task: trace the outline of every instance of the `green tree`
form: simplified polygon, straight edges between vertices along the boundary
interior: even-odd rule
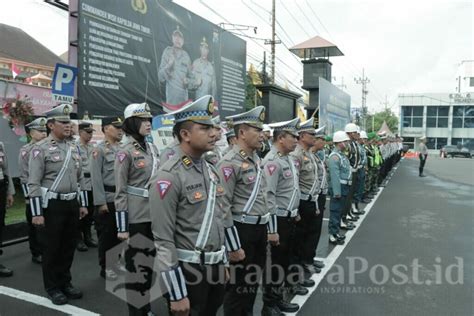
[[[256,89],[255,85],[262,83],[262,74],[251,64],[247,72],[246,77],[246,86],[245,107],[245,111],[249,110],[254,107],[261,104],[261,96],[257,89]]]
[[[367,132],[371,132],[373,131],[377,132],[381,127],[385,120],[392,133],[398,133],[398,128],[399,118],[389,109],[385,109],[385,110],[371,114],[368,114],[366,124],[367,128]]]

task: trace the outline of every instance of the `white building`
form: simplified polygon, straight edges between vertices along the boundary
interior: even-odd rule
[[[399,94],[400,116],[399,131],[405,142],[410,148],[418,149],[419,137],[423,136],[427,136],[427,147],[432,150],[439,150],[442,146],[449,145],[456,145],[460,143],[469,148],[474,150],[474,93],[429,93]],[[474,80],[470,78],[470,83]]]

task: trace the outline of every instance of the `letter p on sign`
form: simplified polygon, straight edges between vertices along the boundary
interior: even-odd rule
[[[58,95],[74,97],[74,82],[76,78],[77,74],[77,68],[67,65],[60,64],[56,64],[55,71],[53,76],[52,89],[52,93]]]

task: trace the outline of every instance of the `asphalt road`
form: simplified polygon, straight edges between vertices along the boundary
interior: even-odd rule
[[[430,157],[426,165],[427,178],[419,178],[417,174],[418,161],[414,160],[404,160],[397,169],[389,183],[372,205],[367,206],[368,212],[355,232],[348,235],[350,240],[345,246],[329,246],[327,240],[327,220],[323,226],[323,232],[316,256],[323,259],[329,266],[319,275],[315,275],[317,286],[309,297],[298,297],[302,306],[299,315],[473,315],[474,251],[474,159],[440,159]],[[70,309],[60,311],[36,304],[45,296],[42,285],[41,267],[31,262],[27,243],[6,248],[0,262],[14,269],[15,275],[11,278],[0,278],[0,315],[46,315],[83,314],[87,311],[104,315],[127,315],[127,308],[124,302],[105,290],[104,282],[98,275],[97,253],[94,249],[84,253],[76,253],[73,269],[73,283],[84,291],[84,299],[71,301]],[[163,300],[154,301],[153,308],[158,315],[167,315]],[[259,314],[261,302],[258,298],[254,314]],[[30,299],[28,293],[38,295]],[[77,311],[73,305],[82,309]]]

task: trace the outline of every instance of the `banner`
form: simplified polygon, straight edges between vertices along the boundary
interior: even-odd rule
[[[125,1],[103,0],[82,0],[79,5],[78,108],[79,116],[86,111],[93,115],[123,115],[124,108],[131,103],[148,102],[154,114],[168,113],[181,108],[184,104],[207,94],[213,95],[221,116],[236,114],[243,111],[245,96],[246,46],[245,41],[176,4],[166,0],[133,0]]]
[[[326,126],[326,134],[331,135],[336,131],[340,130],[344,130],[345,125],[350,122],[351,115],[350,111],[351,101],[351,97],[349,95],[326,80],[320,77],[319,80],[319,127]]]

